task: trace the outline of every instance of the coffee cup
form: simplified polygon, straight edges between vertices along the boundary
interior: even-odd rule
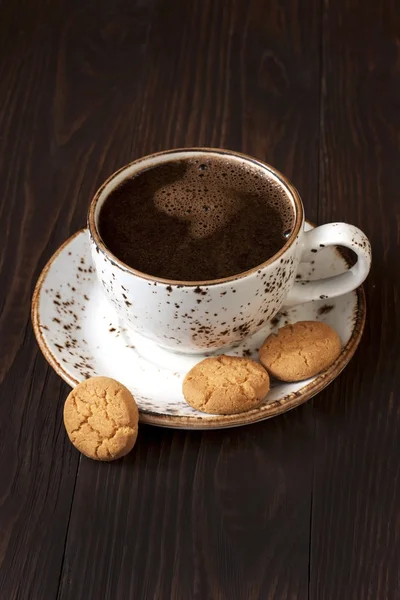
[[[332,298],[350,292],[362,284],[369,272],[371,260],[370,244],[365,234],[356,227],[345,223],[332,223],[321,225],[310,231],[304,231],[305,219],[303,204],[297,190],[280,172],[263,162],[236,152],[219,149],[197,148],[184,148],[171,150],[150,155],[133,162],[113,174],[99,189],[91,202],[88,215],[88,224],[91,252],[98,279],[121,322],[133,332],[151,340],[165,349],[183,353],[198,354],[231,346],[256,332],[267,324],[282,308],[316,300]],[[245,168],[266,178],[271,186],[278,191],[293,216],[290,231],[272,256],[244,271],[213,279],[181,280],[143,272],[127,264],[116,255],[104,241],[99,225],[99,217],[104,204],[121,185],[145,172],[151,178],[152,169],[184,161],[198,162],[201,166],[213,159],[218,168]],[[345,273],[314,281],[296,281],[296,275],[300,261],[310,261],[324,247],[338,245],[354,250],[358,261]],[[130,233],[134,240],[135,230]]]

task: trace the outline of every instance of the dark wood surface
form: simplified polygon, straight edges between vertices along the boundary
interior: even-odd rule
[[[398,188],[400,157],[400,6],[397,0],[382,0],[370,8],[363,0],[115,0],[103,3],[96,0],[0,0],[0,600],[126,600],[306,600],[395,600],[400,598],[400,334],[399,253],[400,202]],[[361,226],[371,239],[375,262],[366,286],[368,318],[362,344],[344,373],[314,400],[281,417],[249,427],[217,432],[184,432],[142,426],[135,451],[114,464],[98,464],[80,456],[69,444],[62,423],[62,406],[69,389],[47,365],[36,345],[30,322],[30,297],[40,270],[62,241],[83,225],[91,194],[114,169],[148,152],[186,145],[220,146],[240,150],[273,164],[291,178],[303,197],[308,218],[315,221],[345,220]]]

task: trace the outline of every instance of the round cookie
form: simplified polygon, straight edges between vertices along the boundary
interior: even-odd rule
[[[133,447],[137,439],[139,413],[135,400],[127,388],[117,381],[107,377],[92,377],[78,384],[69,394],[64,404],[64,422],[67,433],[72,444],[82,453],[88,457],[96,460],[109,461],[117,459],[127,454]]]
[[[233,414],[247,411],[260,405],[269,390],[269,376],[263,367],[250,359],[221,355],[208,358],[200,362],[188,372],[183,383],[183,394],[188,404],[200,411],[212,414]]]
[[[280,380],[290,382],[300,381],[316,375],[326,369],[337,359],[341,351],[341,344],[338,333],[325,323],[317,321],[303,321],[280,328],[277,333],[270,334],[261,347],[259,351],[260,362],[264,365],[270,375]]]

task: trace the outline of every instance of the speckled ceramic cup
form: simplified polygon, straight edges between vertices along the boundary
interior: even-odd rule
[[[369,272],[371,257],[369,240],[357,227],[342,223],[333,223],[320,226],[309,232],[304,232],[304,209],[298,192],[284,176],[270,166],[250,157],[235,152],[217,149],[189,148],[157,153],[135,161],[113,174],[97,192],[90,206],[88,220],[92,256],[98,277],[119,318],[127,327],[167,349],[187,353],[203,353],[232,345],[264,326],[281,308],[319,299],[331,298],[351,291],[361,284]],[[120,261],[104,244],[98,230],[99,211],[112,190],[127,178],[155,165],[187,158],[206,158],[211,154],[227,161],[246,163],[251,167],[261,167],[283,192],[294,208],[295,222],[291,235],[279,252],[265,262],[245,272],[218,280],[189,282],[166,280],[139,272]],[[296,281],[296,272],[300,261],[311,260],[314,254],[329,245],[340,245],[352,249],[357,255],[357,263],[347,272],[330,278],[310,282]]]

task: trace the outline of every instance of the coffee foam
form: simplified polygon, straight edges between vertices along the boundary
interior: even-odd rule
[[[157,210],[187,223],[189,236],[195,239],[207,238],[225,227],[236,213],[244,209],[251,202],[265,202],[280,213],[288,237],[294,225],[294,211],[287,193],[276,180],[260,167],[252,166],[243,161],[229,162],[225,159],[214,157],[204,157],[179,161],[182,168],[180,178],[165,185],[160,176],[159,186],[155,181],[153,201]],[[157,178],[157,168],[153,173]]]
[[[101,208],[98,222],[99,232],[105,245],[123,262],[141,272],[170,280],[191,281],[215,280],[244,272],[265,262],[282,248],[294,227],[295,211],[288,191],[267,170],[237,158],[226,156],[222,157],[208,154],[164,162],[143,170],[122,182],[114,188]]]

